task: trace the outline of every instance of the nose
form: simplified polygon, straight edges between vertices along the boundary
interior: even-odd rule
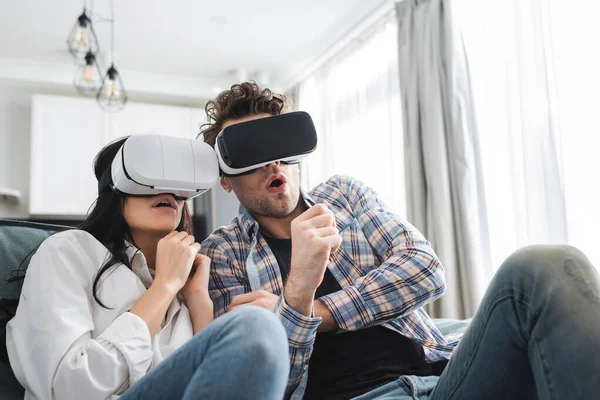
[[[262,167],[263,169],[267,169],[273,166],[279,167],[281,165],[281,161],[278,160],[270,163]]]

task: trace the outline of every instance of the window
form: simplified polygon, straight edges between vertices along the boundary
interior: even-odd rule
[[[463,31],[470,66],[481,148],[493,263],[496,268],[514,250],[525,245],[543,243],[569,243],[582,249],[596,266],[600,266],[600,247],[595,244],[596,228],[600,222],[600,190],[594,181],[594,172],[600,170],[600,158],[596,154],[600,144],[599,125],[597,117],[597,97],[600,92],[600,60],[595,51],[595,38],[600,37],[600,27],[595,20],[597,6],[593,1],[577,7],[572,3],[556,0],[510,1],[505,2],[472,0],[461,0],[459,22]]]
[[[397,65],[397,25],[394,14],[390,13],[303,82],[299,86],[298,108],[310,113],[315,123],[319,137],[318,150],[301,165],[303,187],[311,188],[335,174],[348,175],[361,180],[378,192],[381,199],[401,215],[406,215],[402,122]]]

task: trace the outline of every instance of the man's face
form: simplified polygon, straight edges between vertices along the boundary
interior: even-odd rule
[[[250,174],[236,177],[221,177],[221,186],[228,192],[233,190],[241,204],[254,216],[258,215],[275,218],[282,218],[291,214],[297,206],[300,194],[299,183],[299,170],[297,164],[290,165],[278,162],[274,162],[258,169]],[[222,129],[234,124],[272,116],[268,114],[259,114],[238,119],[225,121]]]

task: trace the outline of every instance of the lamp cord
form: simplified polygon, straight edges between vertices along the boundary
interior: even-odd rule
[[[115,60],[115,21],[114,4],[114,0],[110,0],[111,14],[111,62],[114,66]]]

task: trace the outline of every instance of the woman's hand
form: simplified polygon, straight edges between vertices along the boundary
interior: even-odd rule
[[[171,289],[176,293],[186,284],[193,264],[200,248],[200,244],[196,242],[194,236],[189,235],[185,232],[179,232],[175,231],[170,233],[158,242],[155,269],[155,282]]]
[[[197,253],[195,258],[191,274],[182,291],[191,316],[194,334],[198,332],[213,320],[213,304],[208,293],[208,286],[211,261],[209,257]]]

